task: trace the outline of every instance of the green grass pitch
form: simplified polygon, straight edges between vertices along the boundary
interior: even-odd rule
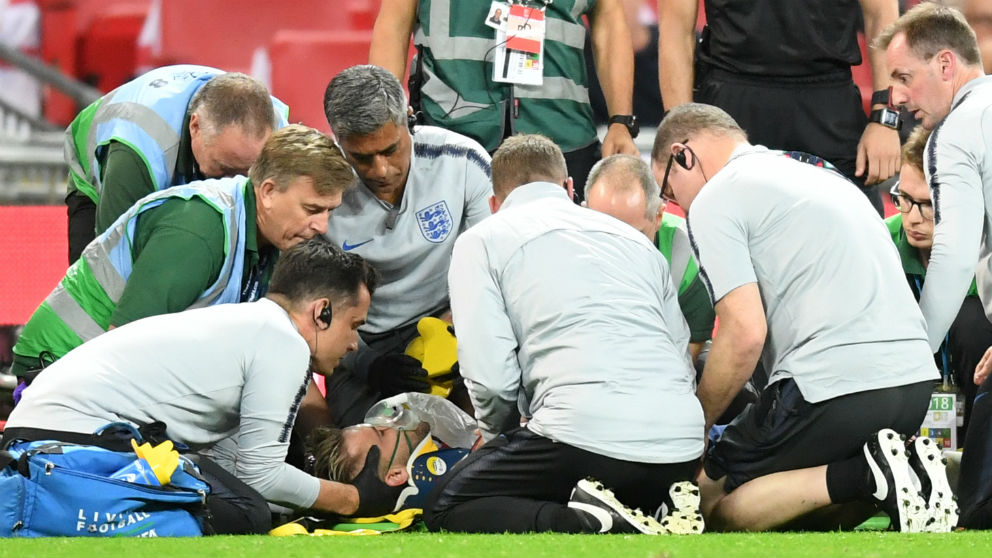
[[[827,557],[987,558],[992,555],[992,532],[973,531],[944,534],[906,534],[872,531],[838,533],[705,534],[694,536],[567,535],[557,534],[509,535],[470,535],[417,532],[368,536],[280,537],[258,536],[227,536],[190,539],[90,539],[81,538],[7,539],[0,542],[0,558],[55,557],[113,558],[122,557],[176,558],[193,557],[232,557],[451,558],[471,557],[516,558],[570,557],[609,558],[677,558],[710,557],[714,558]]]

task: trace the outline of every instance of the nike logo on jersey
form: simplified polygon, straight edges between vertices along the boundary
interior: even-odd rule
[[[370,239],[365,241],[354,244],[349,244],[347,240],[343,241],[342,247],[344,251],[349,251],[364,245],[368,243],[373,241],[375,239]]]

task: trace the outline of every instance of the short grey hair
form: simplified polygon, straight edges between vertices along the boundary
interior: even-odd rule
[[[544,181],[562,184],[568,178],[567,167],[563,154],[558,145],[545,136],[538,134],[516,134],[505,139],[493,155],[491,169],[493,192],[498,200],[503,200],[515,188],[531,182]]]
[[[405,126],[407,114],[407,104],[405,95],[399,80],[392,74],[383,68],[372,65],[357,65],[343,70],[332,79],[326,88],[323,102],[325,115],[332,130],[337,138],[362,136],[374,133],[390,122],[398,126]]]
[[[703,131],[716,135],[735,136],[747,141],[747,134],[731,116],[720,108],[710,105],[698,103],[687,103],[673,108],[664,118],[658,128],[652,151],[652,160],[656,163],[664,164],[673,144],[683,142],[695,134]]]
[[[189,114],[199,114],[201,125],[207,135],[214,135],[233,125],[241,127],[248,136],[255,138],[260,138],[270,133],[277,126],[277,116],[273,107],[273,101],[267,88],[257,79],[242,73],[233,72],[218,75],[208,80],[198,89],[189,102],[188,109]]]
[[[584,194],[587,201],[592,188],[598,181],[603,181],[604,187],[609,187],[615,190],[625,192],[631,191],[636,187],[641,187],[645,197],[645,217],[650,220],[654,220],[662,201],[660,194],[660,188],[655,179],[648,164],[638,156],[623,154],[616,154],[598,161],[593,167],[585,184]]]

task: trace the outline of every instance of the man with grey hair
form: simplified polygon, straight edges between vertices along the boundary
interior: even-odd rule
[[[679,305],[690,329],[690,352],[695,362],[706,341],[711,338],[715,315],[707,293],[698,274],[698,267],[692,253],[683,218],[665,212],[660,190],[648,164],[639,157],[628,155],[613,155],[598,162],[593,168],[585,185],[585,206],[610,215],[625,222],[646,235],[666,258],[671,269],[671,276],[678,289]]]
[[[139,199],[150,193],[197,180],[245,175],[272,131],[287,125],[288,107],[270,95],[265,86],[257,80],[241,73],[227,73],[207,66],[177,65],[155,69],[115,89],[80,112],[66,130],[65,156],[69,171],[67,202],[69,221],[69,264],[75,262],[87,244],[106,229]]]
[[[644,235],[610,216],[574,205],[566,192],[571,186],[561,150],[550,139],[536,135],[520,135],[507,138],[493,156],[493,215],[457,239],[448,276],[461,368],[486,444],[461,461],[438,485],[424,505],[426,525],[433,530],[480,532],[560,531],[564,532],[701,533],[697,490],[691,481],[703,449],[703,413],[693,392],[694,376],[687,349],[689,332],[677,304],[677,293],[664,258]],[[651,518],[623,506],[619,501],[645,511]]]
[[[458,235],[491,213],[487,201],[491,193],[490,157],[478,143],[459,134],[429,126],[413,127],[402,86],[394,76],[378,66],[362,65],[345,69],[331,80],[324,95],[325,114],[342,150],[359,177],[360,185],[345,194],[342,205],[329,222],[326,236],[345,251],[354,251],[372,263],[383,275],[361,334],[359,350],[344,360],[341,369],[330,378],[327,390],[333,422],[342,427],[360,422],[369,407],[384,397],[407,391],[426,391],[430,388],[420,362],[402,353],[417,334],[417,321],[426,316],[445,317],[449,306],[446,276],[455,239]]]
[[[918,441],[907,449],[901,436],[916,433],[928,408],[933,381],[938,378],[921,314],[902,275],[900,261],[885,226],[863,195],[837,172],[798,161],[748,142],[747,136],[729,115],[715,106],[687,103],[672,110],[659,126],[653,151],[653,169],[667,197],[676,199],[687,212],[689,236],[720,324],[697,391],[709,429],[753,372],[760,356],[770,377],[757,402],[736,418],[710,446],[699,478],[704,516],[711,527],[722,530],[764,530],[783,527],[830,528],[860,523],[879,503],[900,531],[950,531],[958,516],[935,444]],[[929,494],[921,495],[912,483],[913,469]]]

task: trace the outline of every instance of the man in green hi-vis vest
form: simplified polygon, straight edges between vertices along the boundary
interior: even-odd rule
[[[64,152],[69,171],[67,196],[68,216],[69,264],[75,262],[87,244],[106,229],[137,200],[153,192],[199,180],[246,174],[270,134],[287,124],[288,106],[270,95],[263,83],[249,76],[196,65],[177,65],[157,68],[113,90],[81,111],[66,130]]]
[[[637,123],[632,114],[633,50],[621,0],[517,0],[501,11],[511,16],[502,29],[508,33],[517,5],[542,10],[544,19],[543,62],[540,85],[494,81],[494,64],[505,64],[496,57],[510,56],[496,36],[503,32],[487,24],[493,4],[490,0],[383,0],[373,33],[369,62],[385,68],[402,79],[405,73],[411,34],[418,52],[410,69],[410,92],[412,104],[428,124],[446,128],[476,140],[491,154],[505,137],[518,133],[537,133],[550,137],[563,150],[569,174],[574,178],[576,195],[581,199],[585,179],[593,164],[602,156],[619,153],[638,154],[632,138],[637,135]],[[596,68],[611,117],[608,131],[600,147],[589,99],[583,47],[586,35],[583,15],[589,19]]]
[[[615,155],[604,159],[595,165],[586,183],[585,202],[589,208],[609,214],[631,225],[653,240],[669,264],[674,285],[678,287],[678,302],[690,331],[690,351],[695,362],[707,340],[711,339],[715,318],[715,313],[706,290],[698,275],[698,267],[692,253],[683,218],[665,213],[659,189],[648,165],[637,156]]]
[[[80,345],[112,329],[146,317],[213,305],[255,301],[266,293],[272,269],[280,252],[326,231],[329,212],[340,204],[343,191],[354,183],[353,172],[339,149],[325,133],[300,125],[290,125],[272,134],[246,176],[192,182],[144,197],[84,249],[82,255],[31,316],[13,349],[14,359],[11,371],[26,386],[46,366]]]

